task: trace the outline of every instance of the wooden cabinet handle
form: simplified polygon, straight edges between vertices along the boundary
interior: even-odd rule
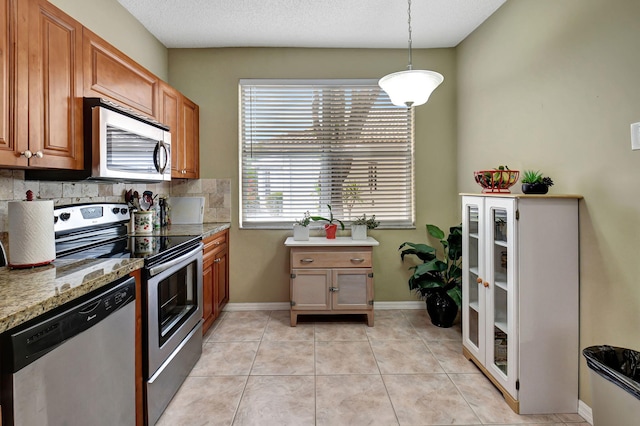
[[[483,281],[481,277],[478,277],[476,281],[478,284],[482,283]]]
[[[364,259],[362,258],[350,258],[351,262],[358,263],[364,262]]]
[[[304,258],[299,261],[302,263],[311,263],[315,260],[311,258]]]

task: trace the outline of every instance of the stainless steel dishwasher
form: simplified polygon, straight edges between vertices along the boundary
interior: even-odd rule
[[[49,315],[44,315],[16,330],[7,332],[1,344],[9,346],[9,364],[2,367],[9,372],[11,402],[7,413],[6,398],[3,403],[4,420],[20,425],[135,425],[135,310],[135,282],[134,278],[123,278],[77,301],[69,302]]]

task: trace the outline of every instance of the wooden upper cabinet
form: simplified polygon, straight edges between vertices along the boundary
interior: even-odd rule
[[[0,165],[35,168],[78,169],[84,168],[82,122],[82,25],[45,0],[9,0],[9,7],[3,10],[9,14],[9,42],[14,46],[8,57],[9,79],[4,78],[4,90],[9,89],[9,99],[3,94],[3,107],[9,106],[9,112],[2,117],[11,116],[12,129],[6,133],[4,124],[0,156]],[[3,138],[10,133],[10,138]]]
[[[172,178],[191,178],[195,179],[199,177],[199,107],[171,86],[161,81],[160,84],[159,121],[170,127],[171,135],[171,160]]]
[[[10,131],[9,122],[10,122],[9,115],[11,110],[10,106],[9,91],[9,48],[10,44],[9,29],[9,21],[8,0],[0,0],[0,93],[0,164],[5,152],[13,152],[14,151],[11,145]]]
[[[181,150],[183,154],[182,163],[182,177],[195,179],[199,177],[199,106],[187,98],[183,97],[181,107],[180,133],[181,140]]]
[[[151,73],[114,47],[86,28],[84,28],[83,44],[84,62],[84,97],[101,97],[108,98],[119,104],[133,109],[149,117],[158,119],[157,102],[159,79]]]

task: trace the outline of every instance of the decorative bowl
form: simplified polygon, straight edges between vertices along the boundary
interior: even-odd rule
[[[515,170],[497,170],[485,170],[475,171],[474,174],[475,181],[483,188],[482,193],[510,193],[509,188],[517,182],[519,177],[519,171]]]

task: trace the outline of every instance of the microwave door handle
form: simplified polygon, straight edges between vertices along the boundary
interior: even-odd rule
[[[157,170],[162,174],[164,173],[169,161],[169,154],[166,146],[161,140],[156,146],[154,150],[154,164]],[[164,149],[164,156],[165,160],[164,164],[160,167],[160,148]]]

